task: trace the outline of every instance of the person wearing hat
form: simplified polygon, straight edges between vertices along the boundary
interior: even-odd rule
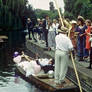
[[[54,74],[55,79],[55,83],[58,84],[62,84],[64,81],[65,76],[66,76],[68,65],[68,59],[69,61],[68,56],[69,50],[70,52],[73,48],[73,46],[71,40],[67,37],[66,33],[67,34],[65,31],[61,31],[59,28],[58,32],[58,36],[57,34],[55,40],[56,44],[55,59],[55,76]]]
[[[75,32],[78,32],[77,41],[77,56],[79,57],[79,61],[84,61],[84,58],[88,57],[88,52],[85,48],[85,44],[86,46],[85,41],[86,43],[85,31],[87,28],[87,26],[85,24],[84,18],[80,16],[78,16],[77,22],[77,26]]]
[[[77,23],[75,20],[73,20],[69,23],[71,23],[72,27],[70,30],[70,38],[72,42],[75,52],[76,50],[76,46],[77,48],[76,43],[75,31]],[[75,53],[76,52],[72,53],[75,54]]]
[[[19,52],[15,51],[13,57],[13,61],[18,64],[19,63],[20,63],[22,59],[21,55],[19,55]]]

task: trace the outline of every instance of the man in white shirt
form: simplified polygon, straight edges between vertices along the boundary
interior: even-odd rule
[[[67,72],[68,64],[68,59],[69,61],[68,56],[69,50],[70,52],[73,48],[72,42],[71,41],[63,31],[60,30],[58,31],[59,33],[56,37],[55,39],[56,43],[55,59],[55,81],[57,84],[61,84],[63,82]]]

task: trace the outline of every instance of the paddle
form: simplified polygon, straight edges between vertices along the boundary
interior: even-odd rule
[[[25,55],[23,51],[22,52],[22,57],[23,57],[30,62],[32,60],[34,59],[29,57],[30,56]]]

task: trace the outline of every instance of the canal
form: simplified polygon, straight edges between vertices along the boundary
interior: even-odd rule
[[[21,77],[17,75],[17,77],[14,75],[16,75],[15,70],[16,72],[16,68],[13,62],[12,61],[12,57],[13,53],[15,50],[20,51],[24,50],[22,49],[17,48],[9,49],[1,49],[0,47],[0,92],[48,92],[45,90],[46,91],[42,90],[38,89],[40,88],[34,87],[36,86],[32,84],[27,82],[21,78]]]

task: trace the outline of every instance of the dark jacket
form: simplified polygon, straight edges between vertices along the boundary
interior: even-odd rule
[[[46,20],[44,20],[43,23],[43,28],[46,29]]]
[[[34,29],[33,28],[34,26],[33,25],[32,21],[28,23],[28,30]]]

